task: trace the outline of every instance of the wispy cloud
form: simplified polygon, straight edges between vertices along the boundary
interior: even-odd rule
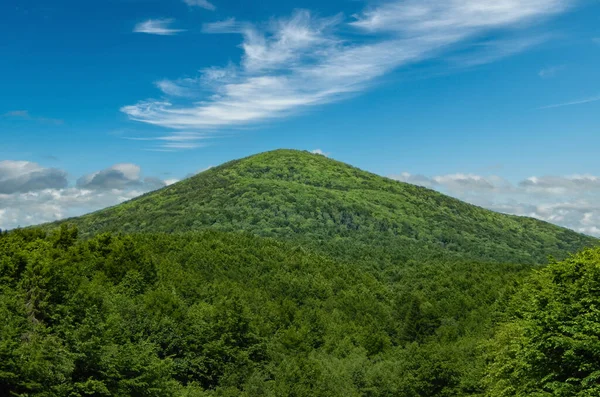
[[[206,141],[211,138],[207,133],[189,132],[177,132],[170,135],[154,137],[128,137],[127,139],[133,140],[155,142],[154,146],[144,149],[146,150],[153,151],[176,152],[174,151],[194,149],[207,146]]]
[[[207,23],[203,24],[202,30],[204,33],[217,34],[244,33],[242,32],[248,25],[244,23],[237,22],[235,18],[228,18],[228,19],[211,23]]]
[[[185,3],[190,6],[195,6],[203,8],[209,10],[215,10],[216,8],[212,3],[207,0],[184,0]]]
[[[492,40],[477,42],[472,45],[467,47],[465,51],[450,57],[449,60],[460,67],[472,67],[487,64],[508,57],[518,54],[547,41],[551,37],[548,35],[537,35],[529,37],[515,37],[497,40]]]
[[[290,18],[274,20],[264,28],[239,23],[233,19],[205,25],[204,30],[213,33],[241,32],[243,39],[241,46],[243,53],[239,64],[222,68],[216,67],[203,71],[199,78],[186,81],[177,80],[160,83],[163,94],[175,96],[192,88],[201,98],[188,103],[168,99],[143,101],[120,109],[133,120],[173,129],[198,130],[232,128],[288,116],[315,106],[333,102],[368,89],[383,76],[395,69],[422,61],[444,56],[460,47],[469,46],[476,49],[470,59],[470,65],[483,63],[527,49],[543,40],[539,34],[532,38],[523,27],[530,22],[565,11],[571,5],[571,0],[499,0],[492,2],[477,0],[392,0],[368,9],[348,21],[339,15],[327,18],[318,17],[305,10],[296,11]],[[503,33],[513,26],[520,35],[502,39]],[[485,39],[493,29],[500,38],[493,42]]]
[[[186,97],[193,96],[193,86],[197,83],[192,79],[183,79],[176,82],[168,80],[164,80],[158,81],[155,84],[163,93],[170,96],[179,97]],[[189,84],[185,84],[187,80]]]
[[[408,33],[423,33],[427,34],[456,32],[461,35],[475,32],[485,29],[504,27],[520,24],[528,20],[565,11],[571,3],[563,0],[499,0],[495,1],[467,0],[449,0],[445,1],[431,0],[408,0],[406,1],[390,1],[379,7],[368,10],[357,16],[357,20],[353,24],[373,33],[382,31]]]
[[[553,66],[542,69],[538,72],[538,76],[542,78],[551,78],[556,76],[559,72],[563,71],[566,67],[565,65],[560,65],[556,66]]]
[[[64,120],[51,118],[41,117],[37,116],[33,116],[26,110],[14,110],[3,114],[2,117],[9,118],[18,118],[26,120],[30,120],[41,123],[57,125],[61,125],[64,124]]]
[[[596,37],[598,38],[593,38],[592,40],[595,44],[600,45],[600,37]]]
[[[569,106],[584,104],[585,104],[593,102],[600,101],[600,95],[596,96],[581,99],[563,103],[544,106],[537,109],[546,109],[562,107]]]
[[[27,110],[13,110],[15,111],[10,111],[4,114],[5,117],[9,117],[28,118],[26,119],[32,118]]]
[[[173,35],[185,31],[180,29],[173,29],[168,27],[174,22],[174,19],[168,18],[170,19],[151,19],[144,22],[139,23],[135,26],[133,31],[137,33],[143,33],[157,35]]]

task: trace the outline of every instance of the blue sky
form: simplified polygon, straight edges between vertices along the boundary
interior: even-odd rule
[[[111,205],[231,159],[277,148],[316,150],[378,174],[428,186],[479,205],[504,212],[533,216],[591,234],[600,234],[600,185],[599,126],[600,2],[565,0],[495,0],[267,1],[259,2],[220,0],[108,0],[104,2],[6,0],[0,3],[0,227],[10,228],[78,214]]]

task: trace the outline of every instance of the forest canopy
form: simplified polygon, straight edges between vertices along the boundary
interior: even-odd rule
[[[51,396],[86,395],[135,395],[168,396],[207,395],[322,396],[333,395],[410,396],[461,395],[481,393],[485,361],[478,357],[478,345],[491,334],[494,321],[528,267],[487,264],[474,273],[469,262],[409,264],[392,276],[380,277],[359,265],[338,261],[295,245],[245,234],[210,231],[177,235],[158,234],[128,235],[103,234],[84,241],[77,239],[77,229],[65,227],[49,235],[38,229],[19,230],[0,236],[0,314],[5,320],[0,328],[0,382],[2,394]]]
[[[500,326],[491,348],[493,359],[489,376],[492,396],[532,396],[583,397],[600,395],[600,249],[590,249],[573,256],[562,262],[554,263],[532,275],[512,300],[508,320]]]

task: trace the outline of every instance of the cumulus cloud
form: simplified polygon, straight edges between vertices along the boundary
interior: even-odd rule
[[[240,33],[243,39],[241,45],[243,53],[239,62],[224,68],[214,67],[203,71],[197,79],[165,80],[159,85],[167,99],[141,101],[121,109],[130,119],[175,130],[214,130],[239,127],[287,116],[312,107],[336,101],[369,88],[381,77],[400,67],[446,55],[462,45],[473,49],[464,63],[476,65],[521,51],[546,39],[538,34],[534,38],[523,28],[526,24],[565,11],[572,0],[500,0],[492,1],[470,0],[390,0],[357,14],[350,22],[341,15],[319,17],[306,10],[298,10],[289,18],[274,19],[268,24],[259,26],[241,23],[231,19],[204,25],[205,33]],[[492,29],[500,37],[511,27],[518,34],[492,42],[483,40]],[[178,97],[191,92],[198,96],[192,101],[176,101],[168,96]]]
[[[412,174],[407,172],[403,172],[403,173],[395,175],[390,175],[390,178],[403,182],[409,183],[425,187],[431,188],[437,185],[437,182],[433,179],[420,174]]]
[[[176,182],[174,179],[166,181],[153,177],[143,177],[139,166],[132,164],[117,164],[106,169],[79,178],[75,186],[69,186],[66,172],[52,168],[45,168],[35,163],[23,161],[0,161],[0,229],[7,229],[58,220],[68,217],[77,216],[126,201],[149,191],[155,190]]]
[[[529,191],[538,191],[555,194],[566,194],[574,192],[583,193],[594,191],[600,192],[600,178],[592,175],[573,175],[575,176],[563,177],[550,176],[538,177],[531,177],[519,183],[519,186]]]
[[[320,155],[328,157],[330,153],[324,151],[320,149],[315,149],[311,151],[311,153]]]
[[[67,175],[64,171],[53,168],[44,168],[35,163],[24,161],[0,161],[0,194],[24,193],[46,189],[59,189],[67,186]]]
[[[157,35],[173,35],[185,31],[180,29],[173,29],[168,27],[175,21],[172,19],[152,19],[139,23],[135,26],[133,31],[137,33],[141,33]]]
[[[600,177],[591,175],[553,176],[530,177],[522,180],[517,183],[512,183],[499,176],[483,176],[471,174],[454,174],[429,177],[422,175],[414,175],[406,172],[401,174],[391,176],[392,179],[427,187],[446,193],[465,201],[499,212],[536,218],[570,228],[579,232],[593,235],[600,236],[600,190]]]
[[[472,190],[479,191],[491,191],[496,189],[495,181],[486,179],[486,178],[476,175],[470,174],[453,174],[451,175],[437,176],[432,179],[437,183],[435,184],[446,186],[449,190],[454,191]]]
[[[121,190],[95,191],[71,187],[63,189],[48,189],[20,194],[0,195],[0,229],[8,229],[44,223],[80,215],[100,209],[115,205],[145,193],[143,190]]]
[[[142,179],[140,176],[141,168],[134,164],[124,163],[114,165],[111,167],[79,178],[76,184],[78,188],[93,190],[106,190],[113,189],[122,190],[130,188],[138,188],[144,190],[154,190],[165,186],[164,182],[156,178],[146,178]]]

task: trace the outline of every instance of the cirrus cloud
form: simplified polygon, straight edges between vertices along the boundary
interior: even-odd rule
[[[224,68],[215,67],[204,70],[197,79],[162,80],[159,86],[167,98],[160,100],[144,100],[121,109],[130,119],[170,129],[211,130],[241,127],[288,116],[316,106],[337,101],[368,89],[383,76],[396,69],[419,62],[446,56],[462,46],[471,49],[466,66],[474,66],[522,51],[547,39],[547,35],[532,34],[525,28],[529,23],[566,11],[574,2],[570,0],[425,0],[391,0],[366,9],[349,21],[340,14],[332,17],[319,17],[306,10],[296,11],[291,17],[276,19],[265,25],[241,23],[232,18],[204,25],[204,31],[210,33],[240,33],[242,54],[238,63]],[[492,31],[500,38],[494,41],[487,39]],[[182,101],[180,97],[195,97],[189,101]],[[517,33],[506,34],[510,30]]]
[[[216,8],[212,3],[207,0],[184,0],[185,3],[189,6],[194,6],[203,8],[209,10],[215,10]]]
[[[175,21],[172,19],[151,19],[146,21],[139,23],[135,26],[133,32],[138,33],[143,33],[148,34],[168,36],[176,34],[185,31],[180,29],[173,29],[168,27]]]

